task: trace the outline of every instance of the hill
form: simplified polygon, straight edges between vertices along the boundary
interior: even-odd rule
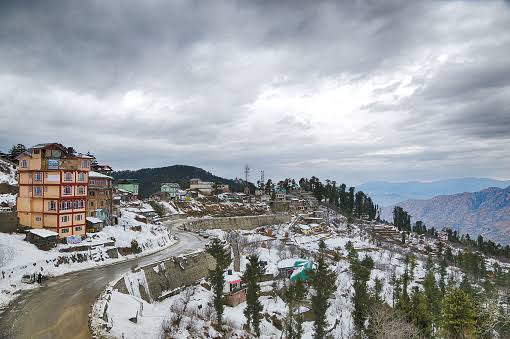
[[[15,164],[5,159],[0,157],[0,183],[2,183],[14,186],[17,184],[16,175],[16,171]]]
[[[458,230],[461,234],[465,233],[469,233],[471,237],[481,234],[485,237],[504,244],[510,244],[510,186],[504,189],[494,187],[488,188],[478,192],[470,193],[463,193],[451,195],[444,195],[425,200],[409,200],[396,204],[407,211],[412,217],[413,221],[422,220],[428,226],[433,226],[439,229],[446,227]],[[383,209],[382,217],[387,220],[392,220],[392,213],[393,205]]]
[[[197,167],[184,165],[174,165],[160,168],[145,168],[132,171],[133,170],[118,171],[113,173],[112,176],[116,179],[137,179],[140,184],[139,191],[142,197],[147,197],[156,192],[160,191],[161,185],[162,183],[171,182],[178,183],[183,188],[189,188],[189,183],[190,179],[197,178],[202,180],[224,184],[228,184],[233,191],[242,191],[243,187],[242,184],[234,180],[222,178],[214,175],[206,170]]]
[[[456,178],[454,179],[448,179],[430,182],[406,182],[396,183],[381,181],[368,182],[359,186],[358,189],[370,195],[379,205],[386,206],[395,204],[402,201],[413,199],[429,199],[441,195],[449,195],[466,192],[476,192],[489,187],[495,187],[504,188],[510,185],[510,181],[505,181],[486,178]]]

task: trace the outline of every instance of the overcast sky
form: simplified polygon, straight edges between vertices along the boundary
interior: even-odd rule
[[[55,141],[95,155],[101,163],[110,163],[116,170],[182,164],[196,165],[225,177],[241,177],[245,162],[251,166],[253,181],[262,168],[268,177],[317,175],[354,185],[371,180],[426,180],[470,176],[510,179],[510,3],[503,1],[295,1],[103,1],[0,1],[0,151],[15,143],[32,144]]]

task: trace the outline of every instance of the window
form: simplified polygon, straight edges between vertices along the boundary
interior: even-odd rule
[[[89,183],[91,184],[89,185],[95,185],[95,179],[90,179]]]
[[[34,175],[34,181],[39,182],[43,181],[42,180],[42,173],[40,172],[35,172]]]
[[[78,175],[78,181],[84,182],[86,179],[85,173],[81,172]]]
[[[42,221],[42,218],[38,216],[39,217],[37,217],[34,219],[38,222]]]
[[[33,152],[33,154],[39,154],[40,152],[40,150],[38,149],[34,149]]]
[[[82,229],[82,227],[80,226],[76,226],[75,229],[75,231],[81,231]]]
[[[71,172],[65,172],[64,175],[64,181],[71,182],[69,181],[73,181],[73,173]]]
[[[67,228],[65,228],[61,230],[61,233],[68,233],[69,231],[69,229]]]
[[[76,208],[80,209],[85,208],[85,201],[83,200],[77,200],[76,203]]]
[[[82,214],[78,214],[76,215],[75,216],[75,221],[81,221],[83,220],[83,216]]]
[[[55,211],[56,209],[56,202],[54,201],[49,201],[48,204],[48,210],[51,211]]]
[[[100,203],[101,207],[104,207],[104,201],[101,201],[101,205]]]
[[[94,203],[92,200],[90,203],[90,207],[94,207]]]
[[[42,187],[40,186],[35,186],[34,189],[34,196],[42,196]]]
[[[28,161],[26,159],[22,159],[24,160],[21,160],[20,167],[23,168],[28,168]]]
[[[82,160],[82,166],[80,167],[85,168],[89,168],[90,164],[90,161],[88,160]]]
[[[60,208],[62,210],[69,210],[73,208],[73,203],[72,201],[64,200],[65,201],[61,201]]]
[[[78,194],[82,195],[86,193],[85,190],[86,192],[85,186],[78,186],[78,190],[77,188]]]
[[[64,186],[63,191],[63,195],[72,195],[72,187],[70,186]]]
[[[68,215],[63,215],[65,216],[61,216],[61,221],[62,223],[66,223],[70,221],[70,219]]]

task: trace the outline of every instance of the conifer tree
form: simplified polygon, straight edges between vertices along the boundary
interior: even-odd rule
[[[442,314],[441,322],[443,333],[446,338],[469,338],[475,336],[475,328],[476,318],[475,306],[470,296],[458,288],[452,286],[448,288],[443,301]]]
[[[355,250],[353,249],[350,255],[350,267],[352,275],[354,293],[352,298],[354,307],[353,314],[354,324],[358,335],[362,335],[364,328],[364,323],[368,316],[368,308],[370,301],[370,296],[368,292],[368,288],[367,283],[370,278],[371,269],[373,269],[374,263],[371,257],[365,256],[363,260],[360,261]]]
[[[303,334],[303,317],[301,313],[296,314],[296,309],[299,308],[299,303],[304,300],[307,292],[303,280],[299,279],[295,283],[290,285],[285,292],[284,296],[288,309],[288,313],[285,325],[285,337],[289,339],[300,339]]]
[[[231,261],[230,253],[229,249],[225,248],[219,239],[215,238],[206,248],[206,250],[216,261],[216,265],[213,270],[209,270],[208,279],[212,287],[214,295],[214,299],[213,302],[216,313],[219,326],[222,324],[222,317],[224,309],[223,290],[225,282],[224,273],[225,269],[230,265]]]
[[[247,305],[244,311],[244,314],[247,320],[248,327],[252,326],[257,336],[260,336],[260,328],[261,312],[263,307],[259,300],[260,294],[260,287],[258,284],[262,274],[262,269],[257,255],[249,255],[245,273],[243,276],[243,281],[247,287],[247,292],[246,301]]]
[[[408,315],[409,320],[413,322],[420,330],[425,337],[430,337],[432,332],[432,324],[433,320],[432,315],[430,310],[425,292],[421,291],[416,287],[413,291],[410,302],[409,314]]]
[[[317,267],[311,272],[310,283],[314,290],[314,293],[311,298],[312,304],[312,310],[315,316],[314,327],[314,339],[321,339],[325,338],[326,332],[326,328],[328,325],[326,313],[330,305],[329,299],[336,290],[336,274],[329,269],[325,259],[325,253],[326,245],[322,239],[319,244],[319,253],[317,259]]]

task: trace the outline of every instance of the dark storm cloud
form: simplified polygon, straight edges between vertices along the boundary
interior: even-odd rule
[[[233,177],[246,161],[275,175],[318,175],[354,181],[382,178],[427,179],[436,176],[504,176],[510,163],[496,160],[509,145],[510,45],[510,18],[508,4],[481,1],[433,2],[399,0],[386,1],[116,1],[0,1],[0,142],[4,149],[16,142],[31,144],[55,139],[92,153],[119,168],[166,165],[176,163],[200,165]],[[354,87],[347,94],[333,90]],[[132,154],[143,154],[143,161],[135,158]],[[27,129],[27,120],[38,128]]]

